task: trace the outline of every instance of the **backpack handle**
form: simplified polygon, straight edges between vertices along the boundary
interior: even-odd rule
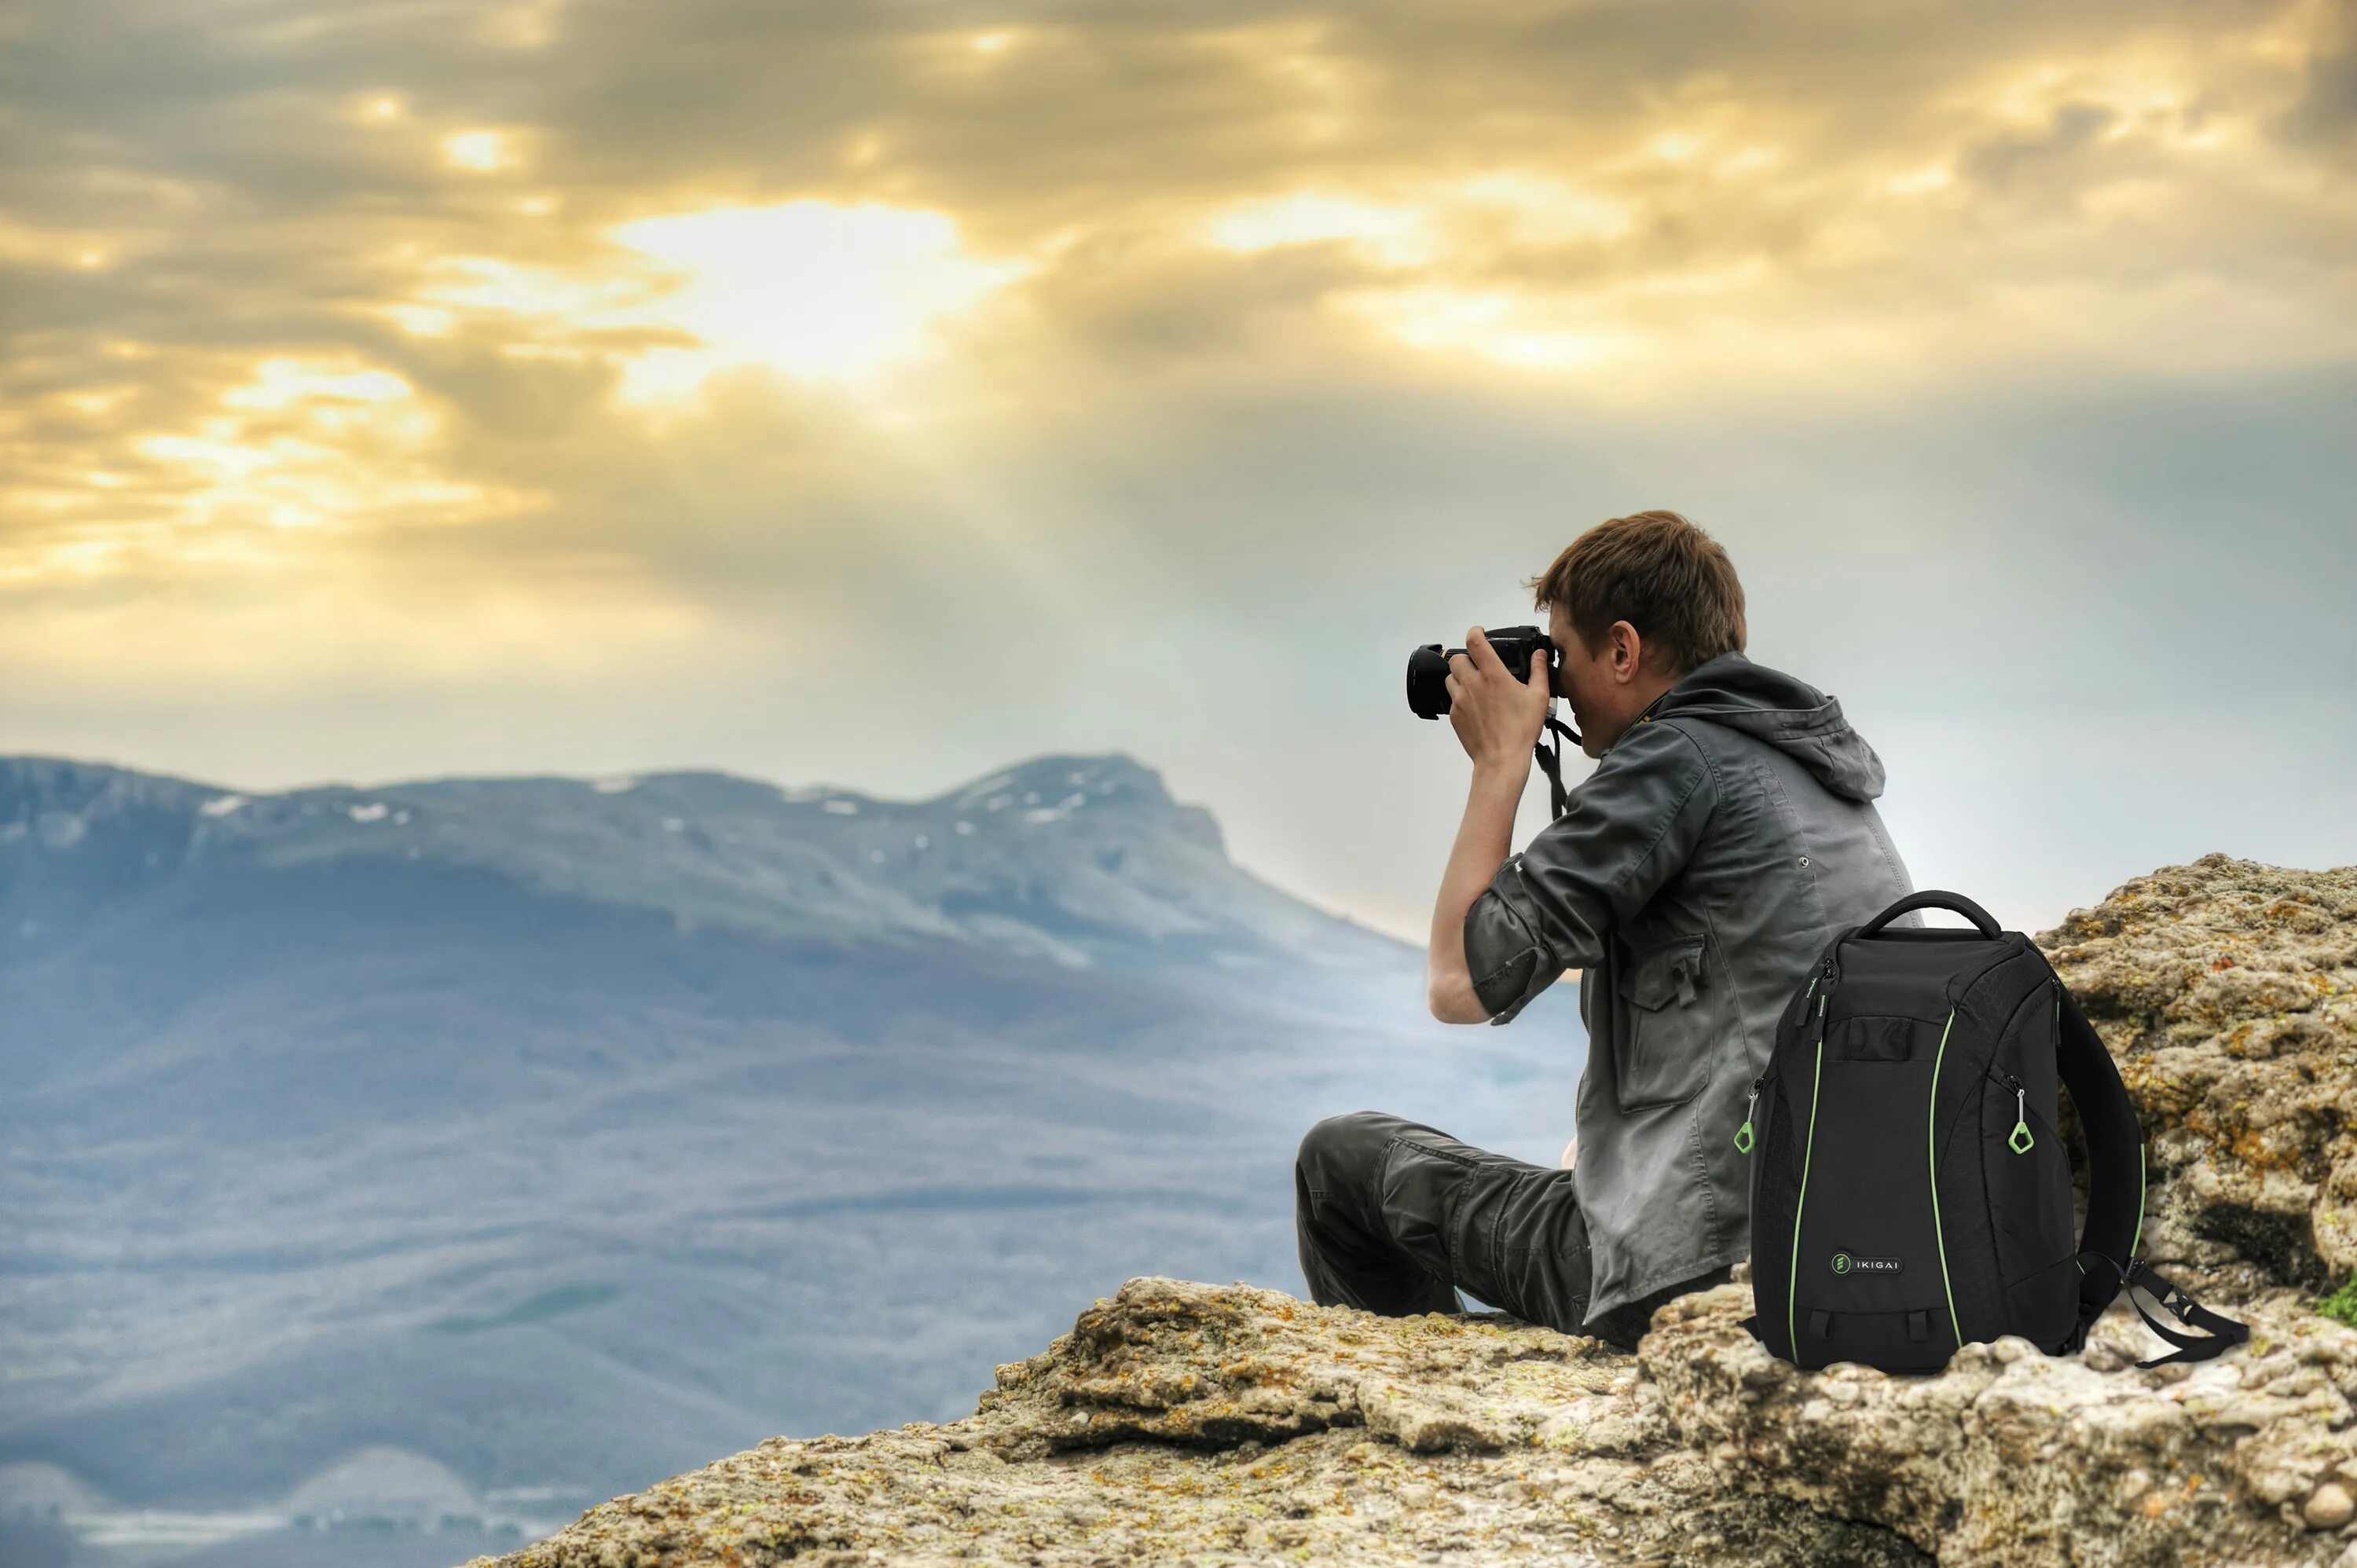
[[[1999,940],[2004,934],[1997,921],[1975,902],[1959,894],[1939,890],[1924,890],[1912,893],[1897,900],[1857,932],[1857,938],[1862,940],[1874,937],[1882,927],[1900,915],[1917,908],[1942,908],[1964,915],[1987,938]]]

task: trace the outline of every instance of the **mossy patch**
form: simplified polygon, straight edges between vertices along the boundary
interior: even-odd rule
[[[2351,1279],[2331,1294],[2317,1298],[2313,1304],[2315,1310],[2345,1325],[2357,1328],[2357,1274],[2352,1274]]]

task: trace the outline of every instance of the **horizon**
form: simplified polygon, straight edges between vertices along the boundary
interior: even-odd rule
[[[1156,777],[1175,806],[1200,808],[1211,811],[1229,863],[1318,913],[1422,950],[1428,940],[1423,929],[1408,933],[1371,923],[1353,911],[1328,905],[1236,855],[1217,801],[1184,799],[1169,787],[1167,770],[1147,759],[1123,750],[1034,753],[982,769],[935,791],[920,794],[886,793],[838,779],[780,780],[726,768],[692,766],[640,768],[613,773],[441,773],[396,776],[374,779],[322,779],[266,789],[163,772],[104,759],[26,752],[0,754],[0,762],[44,762],[102,768],[182,782],[242,799],[339,789],[364,792],[442,783],[545,781],[578,784],[608,794],[622,793],[640,782],[671,777],[714,777],[770,787],[790,799],[831,794],[855,796],[886,806],[922,806],[939,803],[996,776],[1062,762],[1125,761]],[[2033,933],[2053,929],[2070,913],[2098,904],[2117,889],[2117,882],[2044,920],[2014,928]],[[2266,865],[2281,864],[2222,851],[2201,851],[2178,861],[2158,861],[2129,875],[2141,876],[2168,865],[2188,864],[2202,854],[2218,853]],[[1566,971],[1566,981],[1576,981],[1580,972],[1577,967]],[[2298,869],[2331,870],[2337,865],[2316,865]],[[1937,886],[1917,880],[1918,889]]]
[[[394,777],[371,780],[322,779],[264,789],[158,771],[104,759],[41,753],[0,753],[0,763],[48,763],[103,768],[175,781],[221,792],[219,798],[251,799],[337,789],[368,792],[440,783],[544,780],[584,785],[605,794],[623,793],[640,781],[676,777],[712,777],[769,786],[783,796],[811,798],[826,794],[855,796],[886,806],[920,806],[938,803],[998,776],[1064,762],[1125,761],[1155,776],[1169,794],[1166,774],[1151,762],[1124,751],[1038,753],[983,770],[941,790],[927,795],[888,795],[835,780],[781,781],[727,768],[703,767],[653,768],[610,774],[546,773],[441,773]],[[1365,923],[1346,911],[1325,907],[1235,858],[1232,852],[1227,856],[1233,865],[1322,915],[1405,943],[1409,940]],[[1211,802],[1184,800],[1170,792],[1173,805],[1202,807],[1219,821],[1218,808]],[[1421,939],[1408,944],[1422,949]]]

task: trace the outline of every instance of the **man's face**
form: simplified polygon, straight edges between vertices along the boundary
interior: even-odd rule
[[[1566,694],[1572,712],[1572,727],[1581,735],[1583,754],[1598,758],[1622,732],[1641,704],[1630,705],[1631,685],[1616,673],[1614,648],[1609,640],[1599,654],[1589,655],[1560,606],[1550,608],[1549,634],[1559,650],[1557,682]]]

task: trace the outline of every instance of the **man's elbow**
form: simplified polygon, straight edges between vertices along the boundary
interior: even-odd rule
[[[1441,1022],[1463,1025],[1485,1023],[1490,1015],[1474,991],[1469,977],[1460,974],[1436,978],[1427,986],[1428,1007],[1433,1016]]]

